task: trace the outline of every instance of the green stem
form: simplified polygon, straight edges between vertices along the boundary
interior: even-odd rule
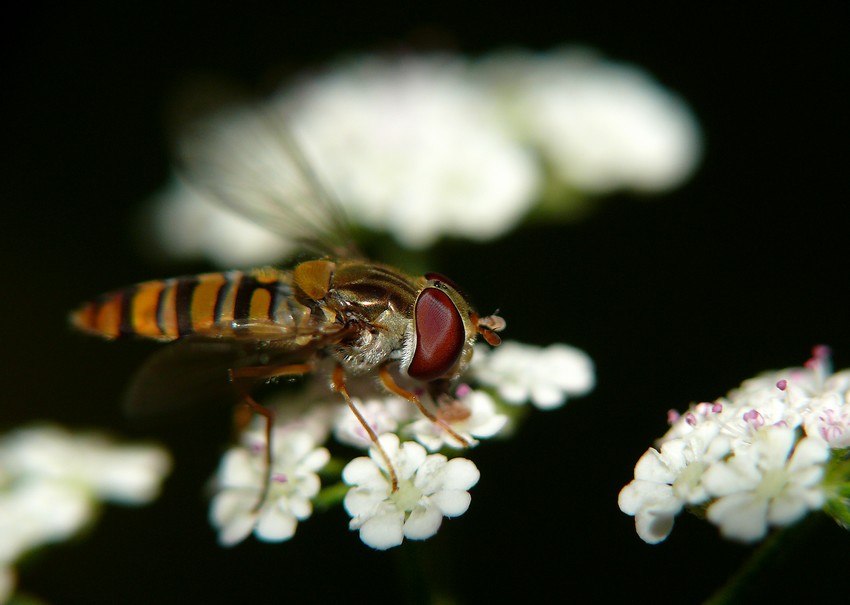
[[[706,601],[703,605],[725,605],[735,603],[753,602],[755,595],[748,594],[749,591],[757,590],[760,583],[759,579],[776,572],[776,568],[780,566],[789,555],[795,551],[795,546],[804,541],[814,528],[826,517],[822,514],[817,513],[808,515],[802,522],[775,532],[758,547],[731,578]]]
[[[317,510],[322,511],[327,510],[341,503],[350,487],[342,482],[327,486],[321,489],[319,493],[313,500],[314,505]]]
[[[394,551],[396,565],[405,593],[399,601],[413,605],[458,605],[460,599],[453,593],[454,573],[457,564],[454,555],[457,550],[452,544],[445,527],[437,535],[425,541],[415,541],[407,540]]]

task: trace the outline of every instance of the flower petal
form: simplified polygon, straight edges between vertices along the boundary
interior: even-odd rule
[[[472,461],[464,458],[455,458],[447,462],[444,473],[443,489],[448,489],[467,490],[476,485],[480,477],[480,472]]]
[[[746,542],[753,542],[761,539],[767,534],[767,515],[768,501],[762,498],[758,498],[749,493],[744,493],[722,497],[709,506],[706,512],[707,519],[720,526],[721,533],[724,537]]]
[[[342,472],[342,479],[347,484],[368,487],[376,490],[385,484],[389,489],[389,484],[374,460],[366,457],[358,457],[348,463],[344,468]]]
[[[826,462],[829,458],[830,454],[829,447],[825,442],[819,439],[810,437],[800,440],[796,446],[787,466],[788,470],[793,472],[799,469]]]
[[[273,507],[261,514],[255,530],[255,534],[258,539],[268,542],[278,542],[290,539],[294,535],[297,525],[297,520],[291,513],[283,511],[278,507]]]
[[[800,493],[792,492],[775,498],[770,502],[767,513],[767,520],[771,525],[786,526],[792,524],[800,519],[804,516],[808,509],[807,503]]]
[[[462,489],[451,489],[439,491],[431,496],[430,500],[439,510],[445,517],[455,517],[463,514],[467,511],[471,501],[471,497],[469,493]]]
[[[366,544],[378,550],[384,550],[401,544],[403,540],[403,513],[399,512],[387,512],[368,519],[360,528],[359,534],[362,541]]]
[[[638,513],[635,517],[635,522],[636,532],[641,539],[650,544],[655,544],[661,542],[669,535],[673,528],[675,515],[660,512],[651,510],[646,510]]]
[[[419,506],[413,510],[405,523],[403,529],[406,538],[420,540],[426,539],[434,535],[440,527],[442,520],[442,515],[439,509],[434,506]]]
[[[673,489],[669,484],[644,481],[636,479],[624,487],[619,494],[618,504],[622,512],[629,515],[637,515],[642,510],[662,511],[672,515],[678,514],[682,507],[682,502],[674,496]]]
[[[368,516],[374,515],[381,504],[389,494],[389,486],[385,493],[377,492],[368,489],[360,488],[354,488],[349,490],[344,498],[343,505],[348,514],[353,517]]]

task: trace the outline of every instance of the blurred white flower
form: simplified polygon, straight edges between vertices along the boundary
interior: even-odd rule
[[[760,540],[766,535],[768,527],[789,525],[801,519],[808,511],[820,509],[825,504],[825,494],[820,483],[824,473],[824,464],[829,458],[829,446],[821,439],[805,438],[795,444],[794,430],[783,427],[773,427],[769,430],[762,431],[750,447],[738,450],[728,460],[715,462],[706,470],[703,482],[707,490],[717,499],[707,508],[706,517],[719,526],[724,537],[749,542]]]
[[[325,74],[284,91],[278,101],[292,118],[293,127],[354,219],[373,229],[391,233],[404,245],[416,248],[427,246],[443,235],[488,239],[501,235],[519,221],[535,200],[539,185],[539,171],[528,152],[509,132],[489,91],[473,84],[468,65],[463,59],[446,56],[391,58],[368,57],[345,63]]]
[[[85,493],[72,485],[39,478],[25,481],[10,491],[0,495],[0,562],[13,562],[28,551],[41,545],[66,540],[93,520],[97,505]]]
[[[401,544],[404,538],[419,540],[429,538],[437,532],[444,517],[455,517],[465,513],[471,500],[468,491],[479,480],[479,471],[471,461],[461,458],[448,459],[440,454],[427,455],[423,446],[413,442],[400,443],[396,434],[384,434],[379,437],[379,441],[389,458],[398,476],[398,490],[393,492],[384,460],[374,446],[370,451],[370,456],[353,459],[343,470],[343,479],[351,488],[344,498],[344,506],[351,517],[350,528],[358,531],[362,541],[373,548],[384,550]]]
[[[262,107],[222,114],[208,133],[185,138],[189,165],[199,164],[204,187],[241,198],[239,206],[259,208],[271,201],[293,217],[312,212],[324,194],[296,174],[292,153],[263,117],[272,115],[285,119],[316,172],[353,221],[377,231],[390,233],[403,245],[421,249],[445,235],[490,240],[514,226],[534,203],[540,184],[539,168],[521,142],[514,139],[500,117],[490,93],[471,83],[464,60],[447,57],[414,57],[393,60],[369,57],[337,66],[322,75],[286,88]],[[278,261],[294,243],[282,240],[207,201],[204,196],[177,180],[155,206],[155,224],[166,252],[179,256],[206,255],[225,266],[241,266]],[[320,219],[300,226],[320,232],[325,226]],[[270,218],[276,213],[261,212],[253,219]],[[293,237],[312,235],[295,230]]]
[[[552,409],[564,404],[568,396],[582,396],[594,388],[595,380],[593,364],[589,357],[582,350],[563,344],[555,344],[542,348],[506,340],[497,349],[490,351],[483,347],[477,347],[470,370],[472,376],[484,385],[494,387],[501,398],[512,404],[521,404],[530,400],[537,408]]]
[[[163,479],[170,469],[171,459],[164,450],[156,446],[129,446],[116,444],[104,436],[94,433],[72,434],[57,427],[43,426],[18,430],[4,438],[0,444],[0,463],[8,474],[26,478],[39,478],[70,485],[93,498],[129,504],[144,504],[157,497]]]
[[[272,468],[268,476],[265,449],[236,447],[229,450],[222,459],[216,479],[216,493],[210,505],[210,520],[219,531],[219,543],[230,546],[242,541],[253,532],[258,539],[273,542],[288,540],[294,535],[298,523],[312,515],[312,499],[319,493],[320,479],[316,473],[327,464],[330,456],[326,448],[317,448],[311,435],[306,432],[276,430],[273,434]],[[260,502],[269,475],[270,480],[264,500]]]
[[[170,458],[163,449],[150,445],[119,445],[101,434],[89,433],[74,434],[55,426],[36,426],[17,430],[0,438],[0,604],[15,590],[14,562],[33,549],[70,538],[93,521],[103,500],[132,505],[146,504],[158,495],[161,483],[170,469]]]
[[[5,565],[1,560],[0,562],[0,603],[6,603],[8,598],[13,594],[16,583],[16,575],[14,569]]]
[[[274,419],[274,431],[276,435],[287,435],[291,433],[307,433],[316,445],[324,443],[330,434],[341,404],[335,394],[329,392],[323,381],[314,381],[310,386],[317,387],[304,393],[296,394],[285,392],[276,395],[272,394],[264,402],[265,407],[272,411]],[[254,414],[251,422],[240,434],[240,444],[254,451],[266,450],[266,426],[264,417]],[[313,384],[319,382],[323,384]]]
[[[300,176],[288,143],[269,117],[284,119],[327,190],[333,192],[353,223],[390,234],[405,247],[423,248],[446,236],[485,240],[507,233],[549,192],[547,202],[574,200],[583,194],[599,194],[625,188],[644,192],[659,191],[677,185],[693,171],[700,154],[699,128],[685,104],[638,68],[601,59],[587,51],[567,49],[546,54],[502,53],[477,61],[450,55],[388,57],[368,56],[350,60],[286,86],[262,106],[221,113],[206,134],[188,133],[183,139],[184,162],[196,183],[251,215],[257,226],[208,201],[208,195],[177,180],[157,199],[154,221],[164,252],[181,257],[205,256],[223,266],[245,266],[276,262],[292,250],[295,238],[319,234],[328,224],[317,215],[327,196]],[[543,181],[552,172],[556,182]]]
[[[498,54],[483,62],[479,74],[489,86],[500,92],[506,106],[522,135],[541,150],[560,178],[569,186],[591,193],[605,193],[620,189],[630,189],[651,192],[676,186],[691,174],[699,160],[701,143],[696,119],[682,100],[652,79],[650,75],[638,67],[605,60],[590,50],[567,48],[544,54],[520,52]]]
[[[168,187],[151,202],[155,242],[145,241],[146,245],[170,257],[185,260],[207,258],[219,266],[245,267],[261,265],[286,257],[293,250],[293,243],[285,240],[251,220],[238,214],[186,184],[180,177],[174,177]]]
[[[491,438],[505,427],[508,420],[508,416],[498,413],[494,399],[487,392],[471,390],[462,397],[438,409],[437,416],[449,424],[451,428],[467,441],[468,445],[477,445],[477,439]],[[406,427],[406,432],[412,434],[414,438],[432,452],[437,451],[444,447],[460,448],[464,445],[459,443],[439,424],[433,422],[427,418],[422,417]]]
[[[354,397],[353,402],[376,435],[388,432],[396,432],[402,422],[406,422],[410,420],[415,410],[411,403],[398,397],[391,396],[382,398],[375,398],[363,401]],[[346,404],[338,406],[333,430],[335,438],[342,443],[362,449],[368,449],[372,444],[371,438],[357,418]]]

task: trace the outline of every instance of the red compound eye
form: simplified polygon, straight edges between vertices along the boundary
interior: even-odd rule
[[[454,304],[444,292],[435,288],[426,288],[420,293],[415,306],[416,346],[411,364],[408,369],[408,374],[413,378],[424,381],[429,381],[441,378],[455,365],[463,350],[465,338],[465,330],[462,318]]]

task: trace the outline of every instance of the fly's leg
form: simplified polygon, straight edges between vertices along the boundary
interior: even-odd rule
[[[388,455],[378,440],[378,436],[354,404],[348,392],[345,382],[344,370],[341,366],[337,366],[332,377],[332,388],[343,396],[352,412],[363,427],[386,464],[390,476],[392,488],[392,492],[398,491],[398,480],[396,472]]]
[[[245,388],[240,385],[239,380],[256,379],[303,375],[312,371],[313,367],[308,364],[290,364],[286,365],[257,366],[228,369],[228,375],[231,383],[237,388],[242,398],[242,403],[251,411],[264,417],[266,444],[266,454],[265,459],[266,471],[263,486],[260,497],[255,507],[255,511],[259,509],[265,501],[269,491],[271,482],[273,445],[272,440],[272,431],[274,419],[274,412],[256,401]]]
[[[464,447],[470,447],[469,441],[456,432],[445,420],[434,414],[423,405],[417,395],[405,389],[398,385],[390,374],[386,365],[380,367],[379,374],[382,383],[387,390],[415,404],[422,414],[426,416],[429,420],[439,426]]]

